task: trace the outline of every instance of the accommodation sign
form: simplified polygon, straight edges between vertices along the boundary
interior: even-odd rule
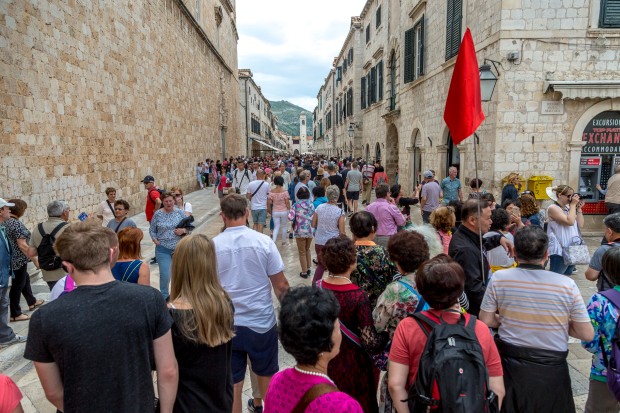
[[[586,154],[620,154],[620,112],[616,111],[607,111],[601,113],[596,116],[588,123],[583,132],[582,139],[586,144],[582,149],[582,153]]]

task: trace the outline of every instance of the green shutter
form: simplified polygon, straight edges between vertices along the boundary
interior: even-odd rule
[[[404,70],[404,83],[411,82],[414,78],[414,70],[413,51],[415,46],[414,43],[414,29],[410,29],[405,32]]]
[[[620,28],[620,0],[601,0],[601,10],[599,26],[602,28]]]
[[[366,79],[367,78],[363,77],[361,79],[361,109],[365,109],[366,107]]]
[[[384,84],[383,77],[383,62],[382,60],[378,63],[377,67],[378,75],[378,99],[380,102],[383,98],[383,82]]]
[[[424,60],[425,52],[424,54],[425,41],[424,26],[424,22],[425,16],[423,15],[421,19],[419,24],[421,25],[420,34],[420,48],[419,52],[420,68],[420,75],[424,75]]]
[[[454,4],[455,0],[447,0],[447,4],[446,27],[446,50],[445,57],[448,61],[452,56],[452,38],[454,14]]]
[[[376,67],[372,67],[370,71],[371,87],[371,98],[370,103],[375,103],[377,100],[376,92],[377,92],[376,88],[377,78],[377,72]]]

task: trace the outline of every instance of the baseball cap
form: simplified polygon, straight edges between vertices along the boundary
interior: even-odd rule
[[[428,170],[423,173],[424,178],[431,178],[433,177],[433,173],[429,170]]]
[[[14,203],[10,203],[5,200],[1,198],[0,199],[0,208],[2,208],[6,206],[11,207],[15,206],[15,204]]]
[[[148,175],[144,177],[144,178],[141,182],[146,184],[147,183],[154,182],[155,180],[153,176],[149,175]]]

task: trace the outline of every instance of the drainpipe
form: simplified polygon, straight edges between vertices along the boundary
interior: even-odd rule
[[[245,106],[246,128],[246,156],[250,157],[249,156],[250,150],[250,140],[248,126],[249,121],[248,116],[248,98],[247,81],[247,77],[245,80],[244,90],[245,98]]]

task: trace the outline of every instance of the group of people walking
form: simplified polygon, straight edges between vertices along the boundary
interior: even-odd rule
[[[605,383],[608,365],[614,361],[614,338],[620,300],[620,213],[605,217],[605,240],[591,259],[585,278],[596,282],[598,291],[586,305],[572,276],[574,267],[565,258],[583,224],[583,203],[568,185],[548,188],[553,202],[543,212],[533,193],[519,191],[518,176],[507,179],[500,206],[479,179],[471,181],[467,200],[454,167],[446,178],[437,182],[433,170],[423,172],[424,182],[408,194],[389,178],[379,163],[369,164],[359,160],[270,158],[249,160],[229,159],[209,172],[219,194],[223,231],[213,238],[192,233],[192,208],[179,188],[160,190],[150,174],[142,180],[147,192],[145,212],[160,274],[159,292],[151,287],[149,264],[142,261],[140,243],[144,234],[127,215],[130,207],[111,187],[94,215],[82,222],[69,224],[69,204],[53,200],[38,237],[19,222],[26,207],[22,200],[0,200],[2,245],[0,291],[5,297],[11,276],[32,311],[28,338],[15,335],[6,321],[0,322],[0,346],[27,341],[24,357],[33,361],[48,400],[60,411],[153,411],[153,399],[161,412],[231,411],[274,412],[410,412],[461,404],[468,411],[575,412],[567,359],[569,335],[581,340],[585,349],[594,353],[586,412],[619,412],[618,400]],[[52,293],[46,305],[29,293],[27,270],[23,282],[18,273],[30,258],[36,260]],[[292,237],[297,245],[301,287],[290,287],[281,253]],[[278,343],[295,359],[295,367],[279,370]],[[242,393],[247,369],[251,370],[253,397],[244,404]],[[431,373],[442,358],[449,360],[438,377]],[[442,331],[451,331],[444,342],[455,351],[442,353]],[[11,320],[20,320],[19,294],[15,314],[11,303]],[[0,376],[0,382],[15,395],[20,391]],[[151,369],[157,372],[157,398],[153,389]],[[53,257],[43,252],[52,235]],[[422,220],[411,218],[418,203]],[[376,200],[364,196],[368,185]],[[281,305],[277,318],[273,298]],[[464,363],[474,368],[453,368]]]

